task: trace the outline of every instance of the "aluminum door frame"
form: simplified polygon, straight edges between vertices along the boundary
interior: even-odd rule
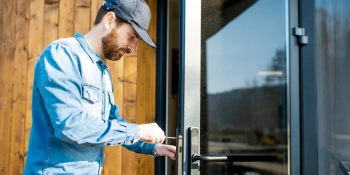
[[[201,0],[180,0],[180,48],[179,52],[180,62],[180,79],[179,86],[180,84],[179,95],[179,127],[179,134],[182,134],[183,138],[182,150],[182,174],[185,175],[189,174],[190,170],[189,164],[192,161],[187,158],[188,141],[188,134],[187,129],[190,127],[196,127],[200,128],[200,88],[201,84],[200,80],[201,74]]]
[[[182,174],[186,175],[190,173],[189,161],[187,155],[188,142],[189,138],[187,128],[194,127],[200,128],[200,90],[201,84],[200,80],[201,72],[201,0],[180,0],[180,51],[179,55],[180,59],[179,106],[179,134],[183,135],[182,154]],[[297,38],[293,36],[293,28],[299,27],[299,0],[289,0],[286,4],[286,14],[287,62],[287,99],[288,107],[287,111],[288,119],[288,168],[288,174],[297,175],[301,173],[300,164],[301,166],[300,137],[300,65],[300,55],[299,51],[300,47],[297,43]]]
[[[299,27],[299,0],[289,0],[288,5],[290,6],[286,8],[287,16],[286,23],[287,29],[286,36],[288,45],[287,48],[288,71],[287,69],[288,76],[287,93],[288,112],[287,110],[288,120],[288,159],[288,174],[293,175],[301,175],[301,153],[300,146],[301,148],[300,135],[300,85],[300,48],[297,37],[293,36],[293,30],[295,27]]]

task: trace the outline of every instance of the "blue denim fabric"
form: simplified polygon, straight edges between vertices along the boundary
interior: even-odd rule
[[[121,145],[130,150],[139,153],[153,155],[155,146],[154,144],[148,144],[142,141],[138,141],[139,137],[139,127],[135,124],[127,123],[120,115],[118,106],[114,103],[114,99],[110,74],[106,65],[79,32],[73,37],[55,41],[48,46],[39,57],[36,62],[35,69],[32,102],[32,126],[30,136],[27,160],[24,173],[26,175],[39,174],[87,174],[96,175],[101,173],[104,159],[104,147],[108,146]]]

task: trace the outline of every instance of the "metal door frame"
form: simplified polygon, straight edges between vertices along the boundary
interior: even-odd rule
[[[179,125],[178,123],[179,133],[183,136],[182,153],[183,160],[182,169],[182,174],[189,174],[190,170],[189,163],[190,160],[186,159],[189,138],[188,133],[186,128],[192,127],[196,127],[200,128],[200,96],[201,54],[201,32],[201,0],[190,0],[192,1],[180,0],[180,65],[179,98]],[[287,44],[286,48],[287,54],[287,79],[288,127],[288,147],[289,151],[288,156],[288,174],[295,175],[301,174],[301,144],[300,107],[300,97],[301,99],[300,92],[300,48],[297,42],[297,38],[292,36],[293,27],[299,27],[299,0],[289,0],[286,4],[286,27],[289,32],[286,32]]]
[[[196,127],[200,128],[200,90],[201,60],[201,0],[180,0],[180,50],[179,52],[180,62],[179,103],[179,134],[182,134],[182,172],[183,175],[189,174],[190,170],[189,164],[191,163],[191,159],[187,159],[188,140],[189,138],[187,128],[192,127]]]
[[[305,33],[308,37],[308,44],[300,47],[300,92],[301,99],[300,106],[300,117],[301,129],[300,133],[301,147],[301,159],[300,157],[301,165],[301,174],[313,174],[318,173],[318,134],[317,111],[317,84],[316,80],[317,76],[316,68],[317,64],[316,53],[316,46],[315,27],[316,15],[315,11],[316,9],[315,0],[306,0],[308,1],[299,0],[299,25],[305,29]]]
[[[300,145],[300,73],[300,55],[298,41],[297,37],[293,37],[293,28],[299,27],[299,0],[289,0],[289,8],[287,6],[287,17],[286,24],[288,32],[286,37],[289,44],[287,47],[287,57],[289,65],[287,72],[289,73],[288,78],[287,94],[288,98],[287,102],[289,103],[288,108],[288,117],[289,121],[288,126],[288,137],[289,141],[288,145],[289,149],[288,158],[289,156],[288,169],[288,173],[292,175],[300,175],[301,171],[300,167],[301,163],[300,156],[301,156]]]

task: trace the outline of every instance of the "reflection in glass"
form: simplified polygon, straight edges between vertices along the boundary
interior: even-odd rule
[[[317,95],[318,147],[318,163],[319,175],[329,175],[342,174],[339,165],[339,161],[350,161],[350,131],[349,127],[350,119],[350,110],[349,106],[350,100],[350,86],[349,79],[350,71],[349,67],[350,63],[350,52],[349,48],[350,42],[350,1],[346,0],[316,0],[316,34],[317,42],[316,46],[317,60]]]
[[[201,154],[263,153],[276,154],[279,162],[234,162],[235,170],[239,173],[272,174],[287,174],[287,124],[286,105],[287,101],[285,93],[286,87],[286,17],[285,1],[263,0],[257,1],[251,0],[229,1],[218,1],[202,0],[202,40],[201,111]],[[201,162],[201,174],[227,174],[225,164]]]

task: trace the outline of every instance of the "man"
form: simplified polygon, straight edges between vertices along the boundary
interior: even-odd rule
[[[151,46],[155,47],[147,32],[151,15],[148,5],[142,0],[105,0],[96,17],[95,26],[84,36],[78,33],[73,37],[55,41],[47,46],[36,62],[34,80],[32,105],[33,121],[30,138],[26,165],[24,174],[101,174],[104,158],[104,146],[121,145],[134,152],[156,156],[167,156],[175,161],[175,146],[162,144],[165,138],[163,130],[156,123],[136,125],[126,122],[120,115],[118,107],[114,102],[111,79],[105,60],[118,60],[126,53],[135,52],[138,41],[142,40]]]

